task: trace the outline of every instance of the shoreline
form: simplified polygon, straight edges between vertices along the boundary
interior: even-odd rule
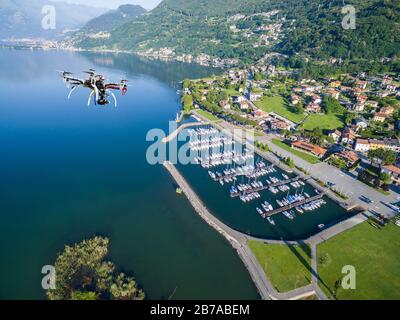
[[[50,51],[56,51],[79,52],[87,52],[103,54],[127,54],[131,55],[151,61],[176,62],[188,64],[192,64],[204,67],[219,69],[234,68],[238,65],[233,65],[223,64],[208,62],[199,62],[195,59],[189,60],[184,60],[177,56],[166,57],[151,55],[139,52],[129,50],[111,49],[89,49],[73,47],[56,47],[52,46],[46,47],[42,45],[38,44],[23,44],[23,40],[21,43],[9,44],[1,43],[7,41],[3,39],[0,39],[0,48],[6,49],[25,50]],[[35,41],[34,38],[30,40]]]

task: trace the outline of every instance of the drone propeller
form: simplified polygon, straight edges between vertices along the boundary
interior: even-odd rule
[[[72,75],[73,73],[66,71],[60,70],[56,70],[56,72],[61,73],[64,75]]]

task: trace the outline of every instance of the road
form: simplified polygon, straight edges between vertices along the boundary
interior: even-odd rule
[[[350,173],[346,173],[335,167],[323,162],[316,164],[312,164],[281,148],[272,143],[272,139],[277,137],[271,135],[266,135],[262,137],[257,137],[257,140],[263,143],[267,143],[271,150],[284,157],[289,157],[295,161],[296,165],[304,169],[310,173],[312,177],[316,178],[328,183],[333,183],[336,189],[349,197],[349,198],[354,204],[359,203],[364,207],[368,209],[382,214],[386,216],[391,217],[396,214],[393,210],[385,205],[384,202],[394,203],[400,201],[400,195],[393,192],[389,195],[385,195],[379,192],[357,180],[357,177]],[[374,201],[373,203],[367,204],[361,200],[362,197],[366,197]]]

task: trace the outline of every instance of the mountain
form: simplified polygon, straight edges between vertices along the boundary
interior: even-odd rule
[[[356,29],[345,30],[341,25],[345,16],[342,12],[343,2],[330,0],[164,0],[161,4],[150,12],[113,30],[107,39],[93,39],[82,41],[76,45],[87,48],[101,48],[127,50],[145,54],[172,55],[197,55],[205,54],[223,59],[234,58],[246,63],[253,63],[269,52],[276,52],[298,56],[306,62],[310,59],[327,60],[334,57],[346,60],[378,60],[382,58],[397,56],[400,51],[400,0],[347,0],[346,4],[356,7]]]
[[[47,39],[62,38],[68,30],[78,29],[90,20],[106,12],[107,9],[95,8],[84,5],[78,5],[61,2],[52,2],[45,0],[34,0],[30,1],[22,0],[0,0],[0,38],[45,38]],[[42,28],[42,21],[45,16],[41,10],[47,5],[54,6],[56,14],[56,29],[52,30],[46,30]]]
[[[128,4],[119,6],[118,9],[109,11],[100,16],[93,19],[88,22],[80,31],[84,33],[89,32],[104,32],[111,31],[133,20],[148,11],[139,5],[132,5]]]

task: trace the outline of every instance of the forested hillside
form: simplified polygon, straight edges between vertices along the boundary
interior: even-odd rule
[[[353,5],[356,9],[356,29],[345,30],[341,25],[345,16],[342,12],[343,0],[232,0],[228,1],[218,0],[166,0],[149,13],[114,30],[108,39],[90,39],[76,44],[80,47],[118,49],[142,52],[151,49],[171,48],[177,54],[190,54],[194,55],[205,54],[221,58],[237,58],[244,63],[253,63],[269,52],[278,52],[290,55],[295,55],[304,62],[310,59],[328,60],[332,57],[360,62],[368,60],[378,61],[382,58],[395,57],[400,51],[400,0],[360,0],[346,1],[346,5]]]

